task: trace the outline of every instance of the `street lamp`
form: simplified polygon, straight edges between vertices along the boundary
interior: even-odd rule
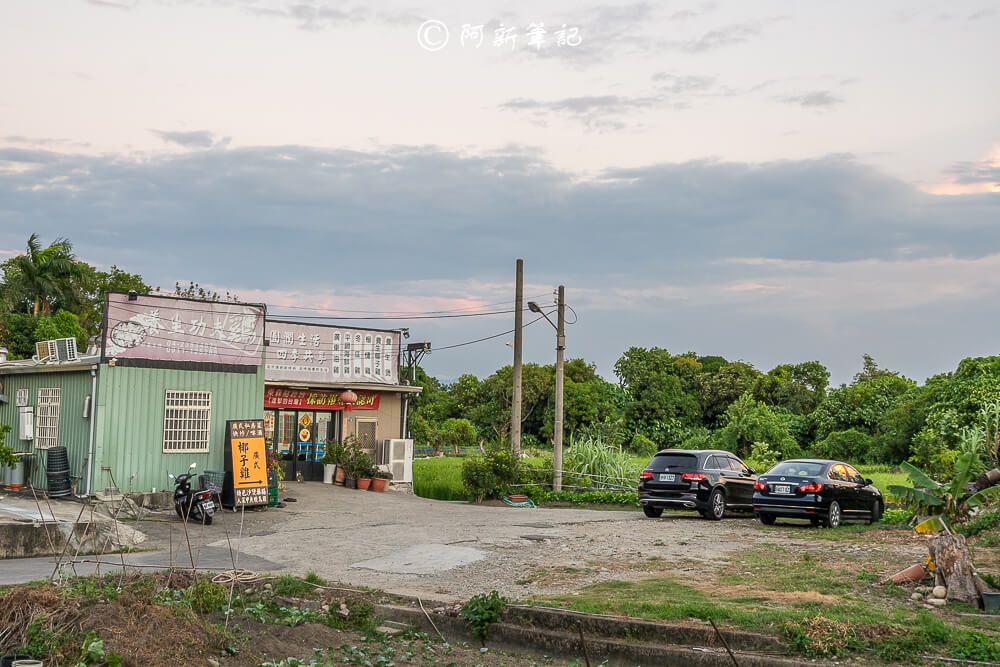
[[[555,407],[553,443],[554,447],[553,458],[554,473],[553,478],[553,491],[560,491],[562,487],[563,421],[564,411],[564,360],[565,338],[565,301],[564,286],[560,285],[558,289],[557,312],[557,323],[553,323],[541,309],[536,302],[528,301],[529,311],[540,314],[556,329],[556,367],[555,390]]]

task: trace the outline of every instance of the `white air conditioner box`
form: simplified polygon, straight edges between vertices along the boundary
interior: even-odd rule
[[[34,421],[33,408],[29,406],[19,408],[19,440],[29,441],[33,440]]]
[[[379,454],[379,463],[387,466],[392,475],[392,483],[403,482],[412,484],[413,478],[412,474],[413,456],[413,439],[384,439]]]

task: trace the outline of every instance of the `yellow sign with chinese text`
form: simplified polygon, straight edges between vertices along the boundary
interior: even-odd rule
[[[263,420],[235,420],[227,422],[227,435],[230,452],[235,500],[234,505],[238,506],[267,504],[268,500],[267,474]]]

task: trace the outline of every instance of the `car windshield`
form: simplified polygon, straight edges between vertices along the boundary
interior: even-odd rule
[[[791,461],[787,461],[778,464],[766,474],[771,475],[804,476],[810,477],[820,475],[826,465],[822,463]]]
[[[670,470],[693,470],[697,468],[697,456],[686,454],[662,454],[654,456],[648,468],[659,471]]]

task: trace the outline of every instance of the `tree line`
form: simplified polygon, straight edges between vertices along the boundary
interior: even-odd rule
[[[959,454],[965,434],[979,423],[985,412],[1000,413],[1000,357],[966,358],[955,371],[930,377],[922,384],[880,366],[866,353],[852,382],[829,387],[830,371],[819,361],[780,364],[766,373],[745,362],[691,352],[673,355],[667,349],[631,347],[614,364],[615,383],[606,381],[582,358],[566,362],[564,436],[571,445],[574,436],[602,433],[605,439],[639,454],[651,454],[661,448],[717,448],[754,458],[754,447],[763,448],[783,458],[806,455],[865,463],[897,463],[908,460],[932,470],[949,467]],[[508,365],[482,380],[468,373],[447,385],[417,369],[417,383],[425,388],[417,400],[411,430],[418,446],[494,445],[510,441],[512,368]],[[554,409],[554,365],[523,365],[522,448],[551,446]]]

